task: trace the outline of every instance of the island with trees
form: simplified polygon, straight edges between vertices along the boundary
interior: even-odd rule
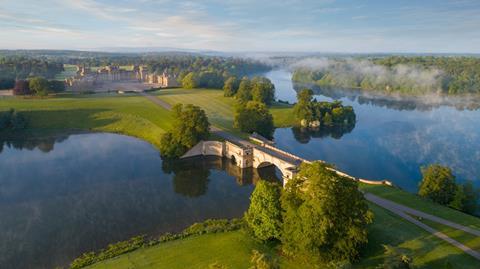
[[[354,126],[356,121],[356,116],[352,107],[350,106],[343,106],[341,101],[327,102],[319,102],[313,99],[313,91],[309,89],[305,89],[300,91],[297,95],[298,100],[293,109],[295,115],[301,126],[306,127],[318,128],[321,127],[343,127]]]

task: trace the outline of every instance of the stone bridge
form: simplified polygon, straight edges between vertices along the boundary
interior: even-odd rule
[[[290,179],[295,176],[301,163],[308,161],[287,152],[281,150],[267,143],[256,144],[245,141],[229,141],[227,140],[223,142],[217,141],[202,141],[186,153],[182,158],[192,157],[202,155],[212,155],[231,159],[235,164],[241,168],[249,168],[247,167],[259,168],[271,165],[275,166],[281,171],[284,184]]]
[[[312,162],[302,158],[277,148],[273,146],[273,142],[267,140],[262,137],[259,138],[254,136],[250,137],[255,143],[239,139],[230,135],[224,134],[225,142],[215,141],[201,141],[180,158],[185,158],[203,155],[211,155],[229,158],[240,168],[249,168],[247,167],[259,168],[271,165],[275,166],[281,171],[284,185],[297,174],[301,163],[310,163]],[[333,168],[326,168],[332,171],[343,177],[369,184],[380,185],[387,185],[394,186],[391,182],[386,180],[376,181],[359,178],[354,177]]]

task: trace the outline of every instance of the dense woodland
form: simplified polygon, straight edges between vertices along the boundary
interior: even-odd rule
[[[475,94],[480,93],[480,58],[470,57],[445,57],[423,56],[414,57],[398,56],[367,59],[357,59],[313,60],[303,65],[298,65],[294,72],[292,80],[296,82],[307,83],[313,83],[317,85],[326,87],[357,88],[387,92],[394,92],[404,94],[424,94],[429,93],[454,94]]]
[[[56,75],[64,70],[62,63],[41,59],[34,58],[18,57],[0,57],[0,89],[10,89],[14,87],[15,80],[20,79],[25,79],[29,77],[36,76],[40,76],[49,79],[53,79]]]

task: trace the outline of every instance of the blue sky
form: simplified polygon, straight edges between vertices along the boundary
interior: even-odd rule
[[[0,0],[0,49],[92,49],[106,47],[168,47],[186,49],[201,49],[227,51],[303,51],[326,52],[437,52],[480,53],[480,0],[358,1],[313,0],[309,1],[291,0],[264,1],[258,0],[215,0],[193,1],[143,0]]]

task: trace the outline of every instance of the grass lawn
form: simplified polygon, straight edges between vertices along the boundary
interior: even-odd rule
[[[239,134],[239,131],[233,128],[234,108],[236,102],[234,98],[223,96],[223,91],[216,89],[180,89],[163,89],[153,93],[159,98],[172,105],[179,103],[188,104],[193,104],[201,107],[206,111],[211,123],[227,131],[237,134]],[[291,106],[279,103],[275,103],[270,109],[274,119],[275,127],[283,127],[292,126],[295,121],[292,112]]]
[[[84,131],[100,131],[125,134],[143,139],[158,147],[161,135],[171,126],[171,117],[170,112],[154,104],[143,96],[100,96],[96,95],[88,96],[70,96],[66,95],[62,97],[54,97],[41,99],[37,98],[19,98],[13,97],[0,99],[0,110],[5,110],[12,108],[24,112],[28,120],[29,124],[25,133],[31,135],[53,135],[61,132]]]
[[[207,269],[211,264],[218,263],[232,268],[249,268],[252,250],[256,249],[264,252],[273,253],[273,250],[253,240],[242,231],[229,232],[188,237],[189,238],[164,243],[151,247],[142,249],[102,262],[93,265],[87,268],[96,269],[113,268],[117,269],[138,268],[158,268],[179,269],[190,268]],[[288,268],[305,268],[296,265],[286,260],[282,260],[282,264]]]
[[[382,245],[386,244],[406,249],[413,259],[416,268],[421,269],[443,269],[447,263],[451,264],[453,268],[462,268],[469,269],[480,268],[480,261],[476,260],[455,247],[441,240],[425,231],[417,226],[374,204],[369,203],[369,207],[373,212],[375,216],[374,222],[369,229],[369,240],[368,245],[363,254],[363,258],[359,263],[355,265],[355,268],[375,268],[383,259],[383,249]]]
[[[421,197],[411,193],[409,193],[400,189],[392,187],[377,185],[360,184],[360,188],[364,191],[369,192],[378,196],[424,212],[433,215],[473,228],[480,230],[480,218],[466,214],[456,210],[443,206],[439,205]]]
[[[435,222],[424,219],[421,219],[420,221],[433,228],[443,233],[461,243],[475,250],[480,252],[480,237],[478,237],[469,233],[467,233],[463,231],[455,229],[445,225],[439,224]]]

